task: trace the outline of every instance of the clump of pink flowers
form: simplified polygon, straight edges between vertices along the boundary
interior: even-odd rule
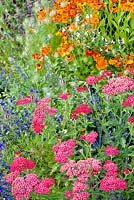
[[[54,157],[57,162],[64,163],[67,161],[69,156],[71,156],[74,151],[74,149],[73,149],[76,145],[76,140],[70,139],[69,140],[59,143],[52,147],[52,149],[55,153],[55,156]]]
[[[103,178],[100,183],[100,189],[105,191],[107,192],[114,191],[118,189],[119,190],[123,190],[127,189],[127,185],[125,180],[119,178],[114,176],[107,176]]]
[[[132,116],[128,118],[128,122],[131,124],[134,124],[134,116]]]
[[[34,131],[36,134],[40,134],[41,132],[47,125],[44,124],[45,116],[45,115],[47,112],[49,116],[53,116],[59,111],[55,108],[52,108],[47,104],[53,100],[50,98],[42,98],[38,103],[37,101],[36,107],[33,114],[32,125],[32,127]]]
[[[20,171],[15,171],[6,175],[6,181],[11,184],[12,184],[12,194],[15,196],[16,200],[22,200],[23,198],[28,199],[30,198],[30,194],[33,190],[34,191],[38,194],[48,194],[52,191],[50,191],[50,187],[55,183],[55,180],[52,178],[45,178],[41,180],[39,180],[37,175],[35,174],[27,174],[23,177],[20,177]]]
[[[111,156],[120,154],[120,151],[114,147],[109,145],[109,146],[106,147],[104,151],[104,154],[107,156]]]
[[[122,106],[127,107],[134,106],[134,94],[131,94],[131,96],[130,94],[122,104]]]
[[[131,78],[127,76],[120,76],[122,77],[112,78],[110,79],[107,84],[102,87],[102,92],[108,95],[116,95],[120,93],[122,93],[126,91],[134,89],[134,80]]]
[[[69,93],[63,93],[65,94],[60,94],[57,96],[63,100],[66,100],[72,95]]]
[[[86,183],[88,179],[91,175],[93,176],[97,174],[101,169],[101,163],[100,161],[93,158],[89,158],[86,160],[80,160],[77,162],[76,162],[73,160],[71,160],[62,165],[61,169],[59,170],[62,172],[66,172],[66,175],[71,178],[77,178],[77,180],[75,180],[72,187],[72,191],[68,191],[65,193],[65,197],[67,198],[71,198],[70,197],[74,200],[78,199],[82,199],[87,200],[90,195],[89,193],[84,190],[88,189],[88,185]]]
[[[21,105],[28,104],[32,103],[32,96],[26,96],[25,98],[19,99],[16,103],[16,105]]]
[[[89,143],[94,143],[95,142],[97,137],[98,137],[98,133],[96,132],[91,132],[85,135],[81,135],[80,138],[80,139],[85,140]]]
[[[30,160],[24,157],[20,156],[19,156],[15,158],[12,163],[10,167],[10,171],[12,172],[19,171],[20,172],[27,169],[31,169],[35,167],[35,162],[32,160]]]
[[[101,76],[88,76],[86,79],[86,84],[94,85],[96,83],[104,79],[106,77],[103,75],[99,75]]]

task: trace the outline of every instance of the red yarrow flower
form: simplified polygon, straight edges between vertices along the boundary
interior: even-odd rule
[[[88,88],[84,86],[81,86],[77,87],[77,92],[81,92],[89,90],[88,89]]]
[[[122,173],[126,175],[130,174],[130,170],[128,168],[124,168],[122,171]]]
[[[134,116],[132,116],[128,118],[128,122],[131,124],[133,124],[134,122]]]
[[[115,148],[112,146],[107,146],[104,151],[104,154],[107,156],[117,155],[120,154],[120,151]]]
[[[79,114],[87,114],[93,111],[92,110],[90,107],[89,108],[87,104],[80,104],[76,109],[71,115],[72,118],[77,119],[79,116]]]

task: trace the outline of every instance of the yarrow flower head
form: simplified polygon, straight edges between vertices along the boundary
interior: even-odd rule
[[[73,112],[71,115],[71,117],[77,119],[78,118],[80,114],[87,114],[93,111],[92,110],[87,104],[80,104]]]
[[[33,115],[32,123],[32,127],[34,131],[36,134],[40,134],[43,129],[48,125],[44,124],[45,117],[45,113],[48,113],[49,116],[53,116],[59,111],[55,108],[52,108],[47,104],[53,100],[50,98],[43,98],[41,99],[37,102],[36,107],[32,115]]]
[[[130,174],[130,170],[128,168],[124,168],[122,171],[122,173],[126,175]]]
[[[64,142],[59,143],[52,147],[52,149],[55,153],[55,160],[58,162],[63,163],[67,161],[69,156],[71,156],[74,151],[73,146],[74,148],[76,144],[76,140],[70,139]]]
[[[99,76],[88,76],[86,79],[86,84],[93,85],[98,82],[104,79],[105,78],[105,74],[104,76],[103,74]]]
[[[33,97],[29,96],[24,97],[26,98],[20,99],[16,102],[16,105],[20,105],[33,103],[32,102],[32,98]]]
[[[134,124],[134,116],[132,116],[128,118],[128,122],[131,124]]]
[[[77,92],[81,92],[89,90],[88,89],[88,88],[84,86],[81,86],[77,87]]]
[[[96,132],[91,132],[85,135],[81,135],[80,138],[80,139],[84,139],[89,143],[94,143],[95,142],[97,137],[98,137],[98,133]]]
[[[108,84],[104,85],[102,89],[102,92],[108,95],[116,95],[120,93],[134,89],[134,80],[127,76],[120,76],[122,77],[112,78],[108,81]]]
[[[132,94],[128,96],[126,100],[122,103],[122,106],[127,107],[134,106],[134,94]]]
[[[28,160],[27,158],[20,156],[21,157],[16,157],[13,161],[11,165],[10,170],[12,172],[19,171],[20,172],[26,169],[31,169],[35,167],[35,164],[33,160]]]
[[[112,146],[107,146],[104,151],[104,154],[107,156],[117,155],[120,154],[120,151],[115,148]]]
[[[65,94],[60,94],[57,96],[63,100],[66,100],[72,95],[69,93],[63,93]]]
[[[107,192],[114,191],[118,189],[119,190],[123,190],[127,189],[127,186],[126,181],[121,179],[117,177],[111,176],[107,176],[103,178],[100,183],[100,189],[105,191]]]

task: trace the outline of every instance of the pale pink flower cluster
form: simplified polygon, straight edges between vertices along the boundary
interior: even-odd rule
[[[118,176],[118,167],[115,163],[114,164],[112,160],[107,160],[103,166],[103,169],[107,171],[105,174],[106,176],[101,180],[100,185],[100,189],[105,191],[107,192],[114,191],[118,189],[119,190],[125,190],[127,187],[126,181],[122,179],[121,180]]]
[[[70,157],[74,151],[73,147],[74,148],[76,144],[76,140],[70,139],[69,140],[62,142],[59,143],[52,147],[52,149],[55,153],[55,156],[54,157],[57,162],[61,163],[65,163],[68,159],[69,155]]]
[[[126,91],[134,89],[134,80],[131,78],[127,76],[120,76],[122,77],[112,78],[108,81],[108,84],[104,85],[102,89],[102,92],[107,94],[108,95],[117,95],[118,93],[122,93]]]
[[[15,196],[16,200],[22,200],[23,198],[28,199],[30,198],[30,194],[33,190],[34,191],[38,194],[47,194],[51,192],[50,189],[50,188],[55,182],[56,181],[52,178],[45,178],[41,180],[39,180],[37,175],[35,174],[28,174],[24,177],[18,177],[19,173],[16,171],[14,172],[9,173],[11,174],[6,175],[6,181],[11,184],[12,184],[12,194]]]
[[[43,124],[45,119],[45,113],[48,113],[49,116],[53,116],[59,111],[55,108],[52,108],[47,104],[53,100],[50,98],[42,98],[38,103],[37,101],[36,108],[33,114],[32,125],[33,129],[36,134],[40,134],[40,132],[48,125]]]
[[[93,143],[95,142],[97,137],[98,137],[98,133],[96,132],[90,132],[90,133],[83,135],[80,136],[80,139],[84,140],[83,139],[87,141],[87,142],[92,144]]]
[[[128,96],[126,100],[122,103],[122,106],[126,107],[129,106],[127,107],[134,106],[134,94],[132,94]]]
[[[78,180],[82,182],[84,182],[88,180],[89,175],[89,171],[90,171],[92,175],[96,175],[101,169],[101,163],[100,161],[93,158],[89,158],[86,160],[79,160],[77,163],[73,160],[71,160],[64,164],[63,165],[60,170],[61,172],[65,172],[66,170],[66,175],[70,177],[71,178],[78,177]]]
[[[120,151],[114,147],[109,145],[109,146],[106,147],[104,151],[104,154],[107,156],[111,156],[120,154]]]
[[[80,199],[86,200],[89,198],[90,194],[87,192],[84,191],[88,188],[88,185],[86,183],[89,177],[92,175],[94,176],[95,175],[100,171],[101,167],[101,163],[100,161],[93,158],[89,158],[86,160],[79,160],[77,163],[73,160],[71,160],[64,164],[63,165],[60,170],[61,172],[65,172],[66,170],[66,175],[71,178],[76,178],[77,176],[77,180],[75,180],[73,184],[72,191],[68,191],[65,193],[65,197],[68,198],[72,198],[73,200]]]

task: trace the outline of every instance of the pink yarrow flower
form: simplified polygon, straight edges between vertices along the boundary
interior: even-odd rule
[[[10,170],[12,172],[19,171],[20,172],[26,169],[31,169],[35,167],[35,165],[34,161],[26,159],[25,157],[19,156],[21,157],[16,157],[13,161],[11,165]]]
[[[121,179],[117,177],[111,176],[107,176],[103,178],[100,183],[100,189],[106,191],[106,192],[115,191],[116,189],[123,190],[127,189],[127,186],[126,181]]]
[[[80,138],[80,139],[84,139],[89,143],[94,143],[95,142],[97,137],[98,137],[98,133],[96,132],[91,132],[85,135],[81,135]]]
[[[73,200],[88,200],[89,196],[90,198],[90,193],[86,192],[82,192],[80,193],[75,193],[73,196]]]
[[[131,124],[134,124],[134,116],[132,116],[128,118],[128,122]]]
[[[129,72],[130,72],[133,77],[134,75],[134,69],[130,69]]]
[[[32,103],[32,98],[33,97],[29,96],[24,97],[26,98],[20,99],[16,102],[16,105],[21,105],[28,104]]]
[[[126,100],[122,103],[122,106],[126,107],[129,106],[127,107],[134,106],[134,94],[132,94],[128,96]]]
[[[73,198],[73,193],[70,189],[69,191],[66,191],[65,194],[64,194],[66,199]]]
[[[63,93],[65,94],[60,94],[57,96],[63,100],[66,100],[72,95],[69,93]]]
[[[74,151],[73,147],[74,148],[76,144],[76,141],[72,139],[70,139],[64,142],[59,143],[52,147],[52,149],[55,153],[55,156],[54,157],[57,162],[64,163],[67,161],[69,156],[71,156]]]
[[[112,76],[112,74],[111,70],[104,70],[104,72],[103,70],[101,74],[104,76]]]
[[[4,177],[6,177],[6,182],[10,183],[11,185],[13,181],[20,173],[19,171],[15,171],[13,172],[12,172],[8,174]]]
[[[115,148],[112,146],[107,146],[104,151],[104,154],[107,156],[117,155],[120,154],[120,151]]]
[[[88,76],[86,79],[86,84],[94,85],[94,84],[98,82],[98,80],[96,76]]]

